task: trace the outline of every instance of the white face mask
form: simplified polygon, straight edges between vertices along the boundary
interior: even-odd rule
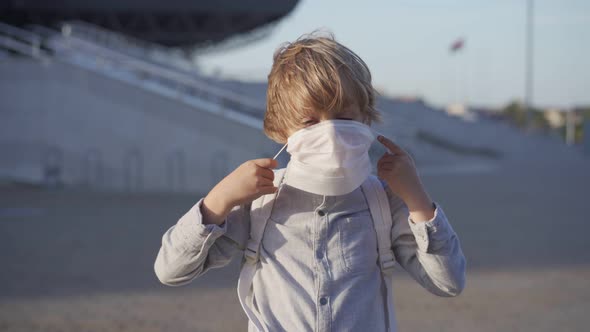
[[[291,156],[285,175],[285,183],[293,187],[316,194],[332,196],[347,194],[358,188],[369,175],[371,171],[371,164],[368,152],[371,143],[375,140],[375,136],[369,126],[357,121],[345,120],[327,120],[297,131],[288,138],[287,149]]]

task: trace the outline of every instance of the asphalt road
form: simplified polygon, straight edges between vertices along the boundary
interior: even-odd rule
[[[238,258],[224,269],[214,270],[187,286],[176,288],[160,285],[153,272],[153,263],[159,248],[161,236],[201,196],[172,194],[113,194],[72,191],[50,191],[9,187],[2,187],[0,193],[0,331],[227,331],[246,330],[246,319],[240,308],[235,289],[238,270]],[[590,162],[564,163],[548,158],[548,163],[507,163],[486,171],[424,175],[423,181],[432,197],[441,204],[459,236],[468,261],[467,287],[461,296],[451,299],[434,297],[400,271],[394,286],[397,312],[400,331],[583,331],[590,325],[590,270],[589,213]]]

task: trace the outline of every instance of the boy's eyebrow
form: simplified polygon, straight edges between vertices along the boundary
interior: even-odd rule
[[[343,111],[345,112],[339,113],[336,116],[336,118],[341,119],[352,119],[355,117],[350,113],[352,112]]]

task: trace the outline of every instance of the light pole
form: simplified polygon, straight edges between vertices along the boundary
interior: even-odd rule
[[[527,0],[526,21],[526,39],[525,62],[525,97],[524,104],[526,117],[525,120],[525,125],[527,128],[531,128],[532,112],[533,84],[533,72],[534,64],[533,49],[534,45],[533,40],[534,36],[533,31],[534,0]]]

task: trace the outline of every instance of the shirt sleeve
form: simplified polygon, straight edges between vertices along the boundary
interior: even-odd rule
[[[201,211],[203,199],[201,199],[193,206],[171,227],[163,234],[161,246],[154,265],[155,272],[159,280],[164,284],[174,286],[186,284],[210,269],[224,266],[228,264],[235,254],[243,250],[249,231],[249,206],[240,206],[233,208],[221,225],[204,223]]]
[[[407,221],[411,230],[415,237],[418,249],[424,252],[435,252],[439,250],[454,236],[456,236],[444,212],[437,202],[432,202],[435,209],[433,218],[427,221],[415,223],[408,214]]]
[[[455,296],[461,293],[464,288],[465,280],[466,261],[457,235],[452,228],[439,202],[434,201],[435,213],[433,218],[427,221],[415,223],[410,217],[407,205],[384,184],[389,201],[393,222],[391,233],[392,247],[396,260],[414,279],[430,292],[439,296]]]

